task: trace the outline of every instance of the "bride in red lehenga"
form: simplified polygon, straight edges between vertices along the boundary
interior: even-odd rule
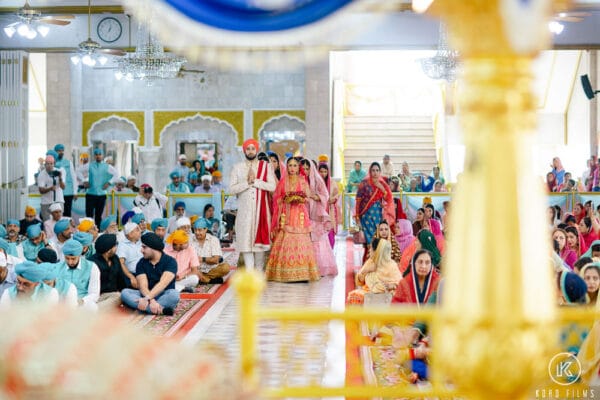
[[[278,184],[273,196],[272,234],[275,238],[271,248],[271,253],[265,271],[267,280],[286,282],[292,282],[318,280],[320,276],[316,261],[313,245],[310,238],[311,226],[308,208],[308,200],[312,195],[308,183],[300,167],[299,159],[291,158],[287,160],[286,170]]]

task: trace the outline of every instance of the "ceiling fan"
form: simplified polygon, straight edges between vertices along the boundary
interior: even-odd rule
[[[591,13],[587,11],[567,11],[563,12],[560,12],[554,15],[554,20],[562,22],[581,22],[586,17],[591,16]]]
[[[33,8],[29,4],[28,0],[26,0],[24,6],[18,10],[15,14],[18,20],[4,27],[5,34],[10,38],[16,33],[23,37],[30,39],[34,39],[39,33],[43,38],[48,34],[50,29],[46,24],[64,26],[70,24],[72,19],[74,19],[74,15],[43,15],[41,11]]]
[[[587,11],[563,11],[555,13],[548,25],[549,30],[553,33],[557,35],[561,34],[565,26],[562,22],[575,23],[580,22],[584,20],[584,18],[591,16],[591,13]]]
[[[103,49],[99,43],[91,39],[91,0],[88,0],[88,39],[78,44],[78,54],[73,55],[71,58],[71,62],[76,66],[80,62],[84,65],[92,67],[99,63],[103,66],[109,60],[104,54],[120,56],[124,56],[126,52],[119,49]]]

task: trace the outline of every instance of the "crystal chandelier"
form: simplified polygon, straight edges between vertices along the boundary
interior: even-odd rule
[[[126,56],[116,60],[117,66],[117,70],[115,76],[117,80],[125,79],[129,81],[138,80],[145,80],[150,86],[155,80],[162,79],[171,79],[177,77],[182,67],[187,61],[185,58],[165,53],[162,45],[156,37],[151,33],[147,22],[140,22],[138,28],[136,49],[134,53],[128,53]]]
[[[453,82],[456,78],[456,70],[460,63],[458,52],[448,48],[446,37],[446,31],[444,25],[440,23],[439,36],[439,42],[437,52],[433,57],[420,60],[422,71],[430,78],[436,80],[444,80],[448,82]]]

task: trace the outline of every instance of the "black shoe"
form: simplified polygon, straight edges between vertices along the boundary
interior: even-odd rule
[[[195,288],[187,286],[189,287],[185,287],[180,291],[183,293],[194,293],[194,289]]]
[[[209,281],[210,284],[223,284],[224,282],[223,278],[219,277],[220,278],[214,278]]]
[[[165,315],[170,316],[174,315],[174,309],[169,307],[164,307],[162,312],[164,316]]]

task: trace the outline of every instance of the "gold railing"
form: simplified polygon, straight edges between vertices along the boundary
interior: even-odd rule
[[[305,326],[319,323],[326,324],[336,320],[345,324],[348,342],[351,346],[370,345],[356,336],[362,335],[356,331],[353,338],[352,331],[357,329],[359,323],[381,326],[388,324],[401,325],[408,325],[417,320],[426,323],[435,337],[440,322],[438,309],[432,306],[419,308],[407,306],[377,307],[363,307],[351,306],[342,311],[334,311],[322,308],[259,307],[259,300],[265,286],[264,277],[256,271],[239,271],[232,279],[239,303],[240,366],[244,384],[260,393],[260,397],[269,398],[292,398],[307,397],[311,398],[334,397],[356,398],[363,397],[400,397],[417,398],[464,397],[465,393],[449,384],[443,369],[436,361],[435,352],[431,359],[430,385],[425,388],[407,384],[391,386],[377,386],[366,384],[351,384],[347,382],[342,386],[334,387],[313,384],[302,386],[267,386],[262,383],[260,372],[265,360],[259,354],[258,341],[260,323],[266,321],[277,322],[283,325],[295,322]],[[558,308],[556,330],[557,343],[547,359],[560,352],[558,343],[559,329],[566,323],[576,322],[592,324],[600,315],[593,307],[575,308]],[[536,390],[564,390],[564,387],[552,382],[549,376],[539,382],[532,382],[530,390],[534,398]],[[573,394],[577,390],[584,390],[588,387],[583,382],[576,382],[568,386]],[[436,336],[435,340],[443,340]],[[279,371],[282,375],[287,371]]]
[[[165,194],[168,199],[165,209],[168,218],[173,215],[172,205],[178,199],[188,199],[192,202],[185,205],[193,207],[194,202],[200,202],[203,207],[206,202],[213,199],[213,194],[207,194],[181,193],[167,192]],[[133,206],[129,207],[125,205],[121,208],[124,199],[128,199],[132,202],[137,193],[120,193],[112,191],[107,194],[107,199],[105,209],[105,214],[116,214],[114,213],[130,210]],[[85,216],[85,193],[78,193],[78,200],[74,201],[73,206],[73,212],[78,215]],[[40,207],[40,202],[41,195],[38,193],[30,193],[28,196],[28,204],[35,208],[39,213]],[[226,199],[230,194],[221,191],[219,198],[219,207],[215,207],[217,212],[223,210]],[[195,207],[196,211],[201,207]]]

